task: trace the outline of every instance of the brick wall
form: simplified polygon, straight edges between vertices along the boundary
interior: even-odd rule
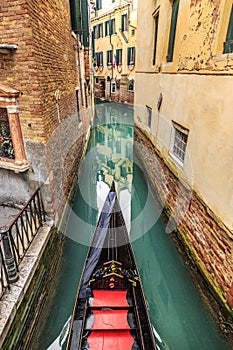
[[[171,229],[175,228],[178,222],[178,229],[183,240],[190,250],[197,264],[207,280],[224,303],[227,300],[229,306],[233,309],[233,289],[232,285],[233,271],[232,257],[233,251],[233,238],[231,233],[221,222],[195,192],[185,187],[179,180],[170,170],[156,152],[154,146],[140,129],[135,128],[135,144],[136,152],[143,161],[147,174],[156,190],[158,197],[161,201],[169,214],[172,214],[173,220],[170,220]],[[169,231],[169,222],[167,227]]]
[[[44,185],[44,194],[48,209],[51,213],[56,211],[58,207],[64,207],[64,203],[57,204],[58,188],[64,188],[64,193],[67,194],[83,149],[83,138],[87,132],[90,118],[89,113],[85,113],[85,120],[81,129],[77,117],[77,106],[75,90],[80,85],[77,51],[77,40],[72,34],[70,24],[70,9],[68,0],[6,0],[0,3],[0,10],[2,15],[0,44],[17,44],[17,50],[0,53],[0,81],[20,91],[20,95],[18,99],[20,120],[27,157],[30,163],[30,169],[25,179],[31,193],[40,184]],[[71,119],[77,123],[71,125],[78,134],[72,141],[72,148],[69,143],[71,133],[68,129],[65,121]],[[56,90],[60,90],[60,99],[56,102],[55,95]],[[81,60],[82,70],[85,71],[84,54]],[[80,107],[84,112],[85,108],[80,98]],[[54,136],[59,134],[59,140]],[[10,170],[7,174],[12,177]],[[61,121],[59,125],[59,116]]]

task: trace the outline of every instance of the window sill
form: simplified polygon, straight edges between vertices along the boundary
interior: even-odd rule
[[[25,161],[19,161],[21,162],[6,160],[2,158],[0,158],[0,168],[2,168],[8,170],[14,171],[16,173],[21,173],[27,171],[29,168],[29,164]]]
[[[216,61],[225,61],[230,59],[233,60],[233,53],[224,53],[226,54],[222,54],[217,56],[213,56],[213,59]]]
[[[175,163],[177,165],[182,169],[183,169],[184,165],[184,163],[174,154],[170,152],[169,154],[171,158]]]

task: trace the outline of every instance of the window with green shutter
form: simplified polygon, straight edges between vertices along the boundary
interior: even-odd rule
[[[228,26],[228,29],[226,37],[226,41],[224,43],[224,49],[223,53],[232,53],[233,51],[233,4],[231,10],[230,18]]]
[[[135,47],[129,47],[128,49],[127,62],[128,66],[136,64],[135,63]]]
[[[169,39],[168,50],[167,58],[167,62],[172,62],[173,60],[173,56],[175,40],[176,30],[177,21],[179,5],[179,0],[174,0],[173,2],[172,11],[171,22]]]
[[[122,65],[122,49],[117,49],[116,52],[116,64],[117,66]]]
[[[127,31],[128,29],[128,21],[127,14],[125,14],[121,16],[121,30],[123,31]]]
[[[153,60],[152,64],[155,65],[156,61],[156,56],[157,44],[158,28],[159,14],[156,14],[155,18],[154,16],[154,47],[153,56]]]
[[[107,66],[111,66],[113,62],[113,54],[112,50],[108,50],[107,53],[107,57],[106,55],[107,61]]]
[[[106,21],[105,24],[105,36],[109,36],[110,34],[110,21]]]

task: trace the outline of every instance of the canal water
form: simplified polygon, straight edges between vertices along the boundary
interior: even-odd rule
[[[152,195],[146,179],[133,152],[133,112],[128,106],[108,103],[96,105],[96,115],[95,126],[92,131],[86,155],[79,170],[78,183],[79,187],[65,235],[65,241],[63,255],[43,312],[39,321],[30,349],[35,350],[58,350],[65,349],[65,345],[69,322],[79,281],[87,251],[89,242],[93,233],[97,219],[112,180],[116,183],[117,192],[131,239],[142,281],[152,323],[154,327],[159,350],[230,350],[231,348],[227,341],[219,331],[205,305],[185,265],[174,244],[166,231],[166,227],[160,215],[161,211]]]

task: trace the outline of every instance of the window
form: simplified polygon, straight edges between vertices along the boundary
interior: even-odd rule
[[[102,38],[103,36],[103,23],[99,24],[99,38]]]
[[[135,47],[129,47],[128,49],[128,53],[127,62],[128,66],[134,65],[135,63]]]
[[[148,106],[146,106],[147,110],[147,126],[150,130],[151,128],[152,114],[152,108]]]
[[[233,4],[231,10],[230,18],[228,26],[228,29],[226,37],[226,41],[224,43],[224,49],[223,53],[232,53],[233,51]]]
[[[102,0],[96,0],[96,10],[98,10],[102,9]]]
[[[172,62],[173,58],[174,47],[175,41],[176,28],[177,22],[178,12],[179,4],[179,0],[174,0],[173,2],[172,11],[171,22],[169,39],[168,50],[167,58],[167,62]]]
[[[116,34],[116,28],[115,19],[112,19],[110,23],[111,23],[110,34]]]
[[[10,128],[8,118],[7,109],[5,108],[0,108],[0,157],[5,158],[14,159],[14,152],[11,135],[10,132]]]
[[[111,66],[113,62],[113,54],[112,50],[108,50],[107,53],[106,60],[107,58],[107,66]]]
[[[112,80],[111,85],[111,93],[116,93],[116,82],[113,82]]]
[[[95,54],[96,56],[96,60],[95,58],[96,64],[96,66],[100,67],[98,66],[103,66],[103,52],[99,52]]]
[[[154,47],[153,56],[153,60],[152,64],[155,65],[156,61],[156,54],[157,44],[158,28],[159,15],[157,12],[157,14],[154,18]]]
[[[131,36],[135,36],[135,29],[132,29],[131,32]]]
[[[171,147],[170,152],[172,156],[177,162],[178,164],[182,166],[184,162],[186,150],[189,130],[185,128],[176,123],[173,122],[172,136],[171,143]]]
[[[117,49],[116,52],[116,64],[117,66],[121,66],[122,64],[122,49]]]
[[[134,79],[129,79],[128,82],[128,91],[134,91]]]
[[[128,29],[128,21],[127,14],[125,14],[121,16],[122,23],[121,24],[121,30],[123,31],[127,31]]]
[[[95,79],[95,83],[98,84],[99,82],[99,78],[97,76]]]
[[[110,21],[106,21],[105,24],[105,36],[109,36],[110,34]]]
[[[93,29],[94,35],[94,39],[97,39],[98,37],[98,26],[94,26]]]

